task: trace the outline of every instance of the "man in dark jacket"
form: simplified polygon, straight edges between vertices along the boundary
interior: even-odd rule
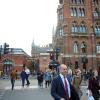
[[[23,88],[25,84],[25,80],[27,76],[26,75],[25,69],[23,69],[21,73],[22,84]]]
[[[62,64],[60,66],[60,73],[57,77],[53,79],[51,86],[51,94],[54,99],[55,100],[80,100],[78,94],[75,89],[70,83],[69,81],[68,83],[67,74],[67,70],[68,70],[66,65]]]

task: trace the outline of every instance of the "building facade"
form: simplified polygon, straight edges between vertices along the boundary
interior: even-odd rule
[[[59,0],[59,3],[57,11],[58,19],[57,24],[56,31],[53,35],[53,40],[54,48],[60,48],[61,52],[62,63],[64,63],[68,65],[69,66],[79,67],[86,70],[93,68],[99,68],[100,66],[100,0]]]
[[[34,39],[32,44],[32,48],[31,52],[32,50],[31,54],[33,59],[35,59],[35,61],[38,61],[37,66],[39,69],[40,70],[45,71],[49,66],[48,65],[50,61],[50,53],[48,51],[52,49],[52,44],[49,44],[41,47],[34,44]]]
[[[45,69],[48,69],[49,64],[50,60],[50,56],[49,53],[40,53],[39,62],[39,64],[40,70],[45,71],[47,70]]]
[[[19,72],[20,73],[21,72],[23,67],[24,67],[25,63],[27,66],[27,59],[28,59],[31,57],[25,53],[21,48],[9,48],[9,53],[7,54],[3,54],[1,55],[0,64],[0,71],[4,71],[2,72],[6,75],[9,75],[10,72],[12,68],[13,68]]]

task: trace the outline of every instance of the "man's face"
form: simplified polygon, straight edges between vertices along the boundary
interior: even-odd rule
[[[61,74],[65,76],[66,76],[68,71],[67,66],[63,64],[62,66],[61,64],[60,70]]]

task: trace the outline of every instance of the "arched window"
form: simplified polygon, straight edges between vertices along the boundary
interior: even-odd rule
[[[63,28],[60,28],[59,31],[59,35],[62,36],[63,36]]]
[[[94,17],[98,17],[99,16],[99,12],[97,8],[96,7],[93,13],[93,15]]]
[[[71,30],[71,32],[75,33],[79,31],[78,30],[77,23],[75,22],[73,22]]]
[[[93,5],[94,4],[98,4],[98,0],[92,0]]]
[[[74,42],[73,49],[74,53],[78,53],[79,49],[78,44],[77,42]]]
[[[77,16],[77,9],[72,7],[71,10],[71,16]]]
[[[85,15],[85,11],[83,7],[81,10],[81,14],[83,18]]]
[[[79,8],[79,10],[78,15],[81,16],[81,8]]]
[[[96,35],[100,36],[100,27],[98,23],[96,23],[95,26],[94,30],[96,34]]]
[[[84,4],[84,0],[78,0],[78,3],[83,4]]]
[[[57,31],[57,35],[56,35],[58,38],[63,36],[63,27],[59,27]]]
[[[100,41],[96,46],[96,52],[99,53],[100,53]]]
[[[86,33],[86,26],[83,24],[81,24],[79,29],[80,33]]]
[[[77,16],[77,9],[76,8],[72,9],[74,10],[74,16]]]
[[[85,16],[85,12],[84,8],[79,8],[79,10],[78,14],[80,17],[84,17]]]
[[[95,26],[95,31],[96,35],[98,32],[98,28],[99,27]]]
[[[86,53],[87,51],[87,47],[85,42],[82,42],[81,47],[82,53]]]
[[[74,12],[72,7],[71,10],[71,16],[74,16]]]

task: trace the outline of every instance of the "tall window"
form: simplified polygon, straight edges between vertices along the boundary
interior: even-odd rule
[[[79,8],[79,10],[78,15],[81,16],[81,8]]]
[[[71,16],[74,16],[74,12],[72,7],[71,10]]]
[[[85,15],[85,11],[84,8],[82,8],[81,13],[82,17],[86,16]]]
[[[96,52],[99,53],[100,53],[100,44],[99,42],[96,46]]]
[[[71,30],[71,32],[75,33],[78,32],[78,27],[76,22],[73,22]]]
[[[58,18],[59,20],[63,20],[63,9],[60,9],[58,12]]]
[[[85,42],[82,42],[81,47],[82,53],[86,53],[87,51],[87,47]]]
[[[100,37],[100,27],[98,23],[96,23],[95,26],[94,30],[97,36],[98,34]]]
[[[77,16],[77,9],[76,8],[72,9],[74,10],[74,16]]]
[[[77,9],[72,7],[71,10],[71,16],[77,16]]]
[[[73,49],[74,53],[78,53],[79,49],[78,47],[78,43],[76,42],[74,42]]]
[[[93,11],[93,16],[96,17],[100,16],[99,15],[99,11],[98,8],[95,8],[94,13]]]
[[[60,28],[59,31],[59,35],[62,36],[63,36],[63,28]]]
[[[86,33],[86,26],[83,24],[81,24],[79,29],[80,33]]]
[[[80,17],[84,17],[85,16],[85,12],[84,8],[79,8],[79,10],[78,14]]]

